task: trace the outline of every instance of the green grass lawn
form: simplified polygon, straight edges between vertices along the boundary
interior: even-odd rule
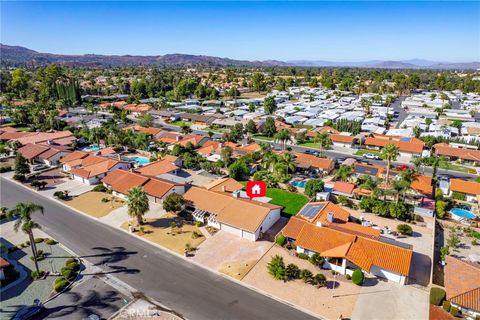
[[[355,151],[355,155],[362,156],[365,154],[370,153],[374,154],[378,156],[383,159],[383,158],[380,152],[375,150],[363,149],[359,149],[356,153]]]
[[[266,196],[272,199],[270,203],[284,207],[283,209],[283,213],[291,216],[296,215],[301,208],[309,201],[307,197],[303,195],[276,188],[267,188]],[[239,181],[242,185],[246,186],[246,181]]]
[[[180,127],[187,126],[191,126],[192,124],[191,122],[181,121],[174,121],[169,123],[171,125],[179,126]]]
[[[470,167],[454,164],[450,163],[452,162],[448,162],[444,163],[442,162],[439,164],[439,168],[447,170],[449,170],[461,172],[474,174],[476,173],[475,169]]]
[[[257,139],[271,141],[275,140],[273,139],[275,138],[266,136],[260,135],[256,135],[258,134],[252,136],[254,137],[252,138]]]

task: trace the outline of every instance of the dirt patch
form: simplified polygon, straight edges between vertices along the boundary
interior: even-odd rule
[[[124,200],[117,197],[115,197],[113,202],[111,201],[112,195],[106,193],[100,192],[95,192],[91,191],[82,194],[68,201],[63,202],[71,207],[72,207],[85,213],[96,218],[100,218],[106,216],[112,211],[124,205]],[[105,198],[108,199],[108,202],[104,202],[101,200]]]
[[[239,280],[243,279],[243,278],[254,266],[257,261],[258,260],[251,260],[247,261],[232,261],[224,263],[218,270],[218,271],[236,279]]]
[[[143,234],[140,233],[138,227],[136,227],[136,234],[142,237],[167,248],[180,254],[184,254],[186,244],[189,243],[194,249],[205,240],[205,239],[198,227],[178,216],[171,214],[167,214],[157,219],[145,219],[145,223],[143,226]],[[124,222],[121,227],[123,229],[128,230],[129,222]],[[171,226],[172,222],[176,223],[176,228]],[[197,233],[199,235],[196,239],[193,233]],[[136,223],[132,221],[132,225],[136,226]]]
[[[61,171],[57,169],[53,169],[53,170],[46,171],[39,174],[29,179],[29,182],[36,180],[47,183],[46,187],[52,187],[60,184],[65,182],[67,178]]]

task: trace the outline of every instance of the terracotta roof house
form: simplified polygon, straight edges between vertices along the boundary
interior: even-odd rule
[[[465,194],[465,200],[471,202],[475,202],[476,200],[477,202],[480,197],[480,183],[472,181],[467,181],[459,179],[450,179],[450,195],[454,192],[458,192],[464,194]]]
[[[173,145],[178,144],[184,146],[189,142],[193,144],[194,146],[199,145],[204,145],[202,144],[210,139],[201,135],[191,134],[184,134],[176,132],[170,132],[162,131],[155,137],[160,141],[167,143],[165,144]]]
[[[473,318],[480,316],[480,264],[467,262],[451,256],[446,256],[445,277],[444,275],[445,280],[446,299],[453,305],[460,309],[465,314]]]
[[[223,192],[231,193],[235,191],[243,189],[243,185],[236,180],[232,178],[226,177],[228,178],[219,179],[215,180],[212,182],[204,186],[206,189],[210,191]]]
[[[30,161],[32,163],[36,162],[45,164],[49,166],[57,165],[62,158],[72,152],[66,148],[61,146],[28,143],[22,147],[17,150],[17,152],[21,153],[23,157]]]
[[[163,159],[161,160],[152,162],[136,169],[135,168],[135,172],[139,173],[146,176],[151,176],[153,177],[168,173],[176,174],[179,168],[178,166],[168,159]]]
[[[232,142],[227,142],[222,146],[225,147],[229,147],[232,149],[234,156],[240,156],[251,153],[262,150],[260,145],[256,143],[246,144],[243,145]]]
[[[433,198],[433,191],[432,178],[431,176],[419,175],[415,175],[412,182],[411,183],[410,188],[419,194],[425,196],[429,198]]]
[[[135,187],[142,187],[147,194],[150,201],[156,203],[162,203],[166,196],[172,193],[183,194],[185,191],[185,185],[176,183],[162,179],[144,176],[140,174],[120,169],[111,172],[102,179],[102,183],[108,188],[112,190],[114,195],[125,198],[129,191],[131,189]]]
[[[161,132],[162,132],[162,129],[158,128],[150,127],[144,127],[137,125],[134,125],[124,128],[124,130],[130,130],[134,132],[135,133],[141,133],[148,134],[154,136],[155,136]]]
[[[319,134],[323,133],[334,134],[339,134],[339,131],[329,126],[325,126],[320,128],[315,132],[318,132]]]
[[[138,115],[138,114],[145,113],[152,109],[152,106],[151,106],[147,104],[127,104],[120,107],[118,108],[125,110],[126,110]]]
[[[72,144],[76,139],[70,131],[44,132],[30,132],[10,131],[0,130],[0,140],[5,141],[17,141],[24,145],[31,143],[33,144],[48,143],[52,145],[57,145],[68,146]]]
[[[130,163],[88,153],[80,151],[76,151],[59,160],[62,165],[63,171],[68,172],[74,180],[81,182],[88,185],[98,184],[102,178],[106,176],[108,172],[118,169],[128,169],[132,166]]]
[[[348,212],[342,208],[329,202],[321,202],[306,204],[296,217],[292,217],[282,231],[289,241],[294,241],[297,246],[297,252],[312,255],[317,252],[327,260],[322,267],[331,269],[343,274],[352,274],[354,269],[361,269],[372,274],[405,285],[410,271],[411,260],[413,252],[411,248],[401,247],[382,241],[379,230],[348,222]]]
[[[448,157],[451,160],[455,160],[459,159],[472,164],[476,165],[480,164],[480,150],[466,149],[453,147],[447,144],[443,143],[439,143],[434,145],[435,154]]]
[[[206,157],[207,157],[214,154],[220,154],[221,149],[222,145],[220,142],[215,141],[211,140],[206,142],[198,149],[196,149],[196,151]]]
[[[334,146],[345,147],[350,148],[354,144],[355,138],[356,137],[346,135],[338,134],[329,134],[330,138]]]
[[[267,231],[280,217],[281,207],[275,205],[239,198],[238,192],[229,193],[213,191],[215,185],[209,190],[204,188],[192,187],[183,195],[187,202],[186,206],[192,210],[194,219],[206,223],[210,226],[252,241],[256,241],[260,237],[262,233]]]
[[[295,161],[297,168],[306,169],[311,169],[317,172],[329,173],[333,170],[335,165],[335,161],[331,159],[317,157],[317,156],[301,153],[295,153]]]
[[[398,147],[400,155],[405,156],[417,155],[421,155],[425,146],[424,142],[418,139],[414,138],[395,137],[389,136],[378,135],[374,135],[371,137],[367,137],[364,142],[364,145],[368,148],[372,148],[380,150],[388,144],[392,144]]]

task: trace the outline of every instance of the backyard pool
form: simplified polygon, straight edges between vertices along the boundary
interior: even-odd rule
[[[450,210],[450,212],[452,216],[455,220],[460,220],[465,219],[472,220],[476,218],[476,215],[472,212],[465,209],[459,208],[454,208]]]
[[[97,151],[101,149],[99,145],[97,144],[93,144],[89,146],[82,149],[82,151],[88,152]]]
[[[294,180],[296,181],[292,181],[291,184],[293,186],[301,188],[305,188],[306,180],[300,180],[302,181]]]
[[[137,156],[133,157],[130,157],[129,159],[134,161],[140,166],[142,166],[150,163],[150,160],[148,158]]]

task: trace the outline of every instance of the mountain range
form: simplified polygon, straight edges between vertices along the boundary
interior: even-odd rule
[[[23,47],[0,44],[0,57],[2,65],[13,66],[22,66],[26,65],[35,66],[53,63],[69,66],[96,67],[133,65],[189,65],[193,66],[197,65],[214,66],[257,66],[261,67],[272,66],[293,66],[316,67],[347,67],[393,69],[480,69],[480,62],[444,62],[416,59],[396,61],[386,60],[377,60],[354,62],[341,62],[317,60],[293,60],[289,61],[267,60],[261,61],[239,60],[212,56],[183,54],[171,54],[147,56],[131,55],[101,55],[95,54],[73,55],[42,53]]]

